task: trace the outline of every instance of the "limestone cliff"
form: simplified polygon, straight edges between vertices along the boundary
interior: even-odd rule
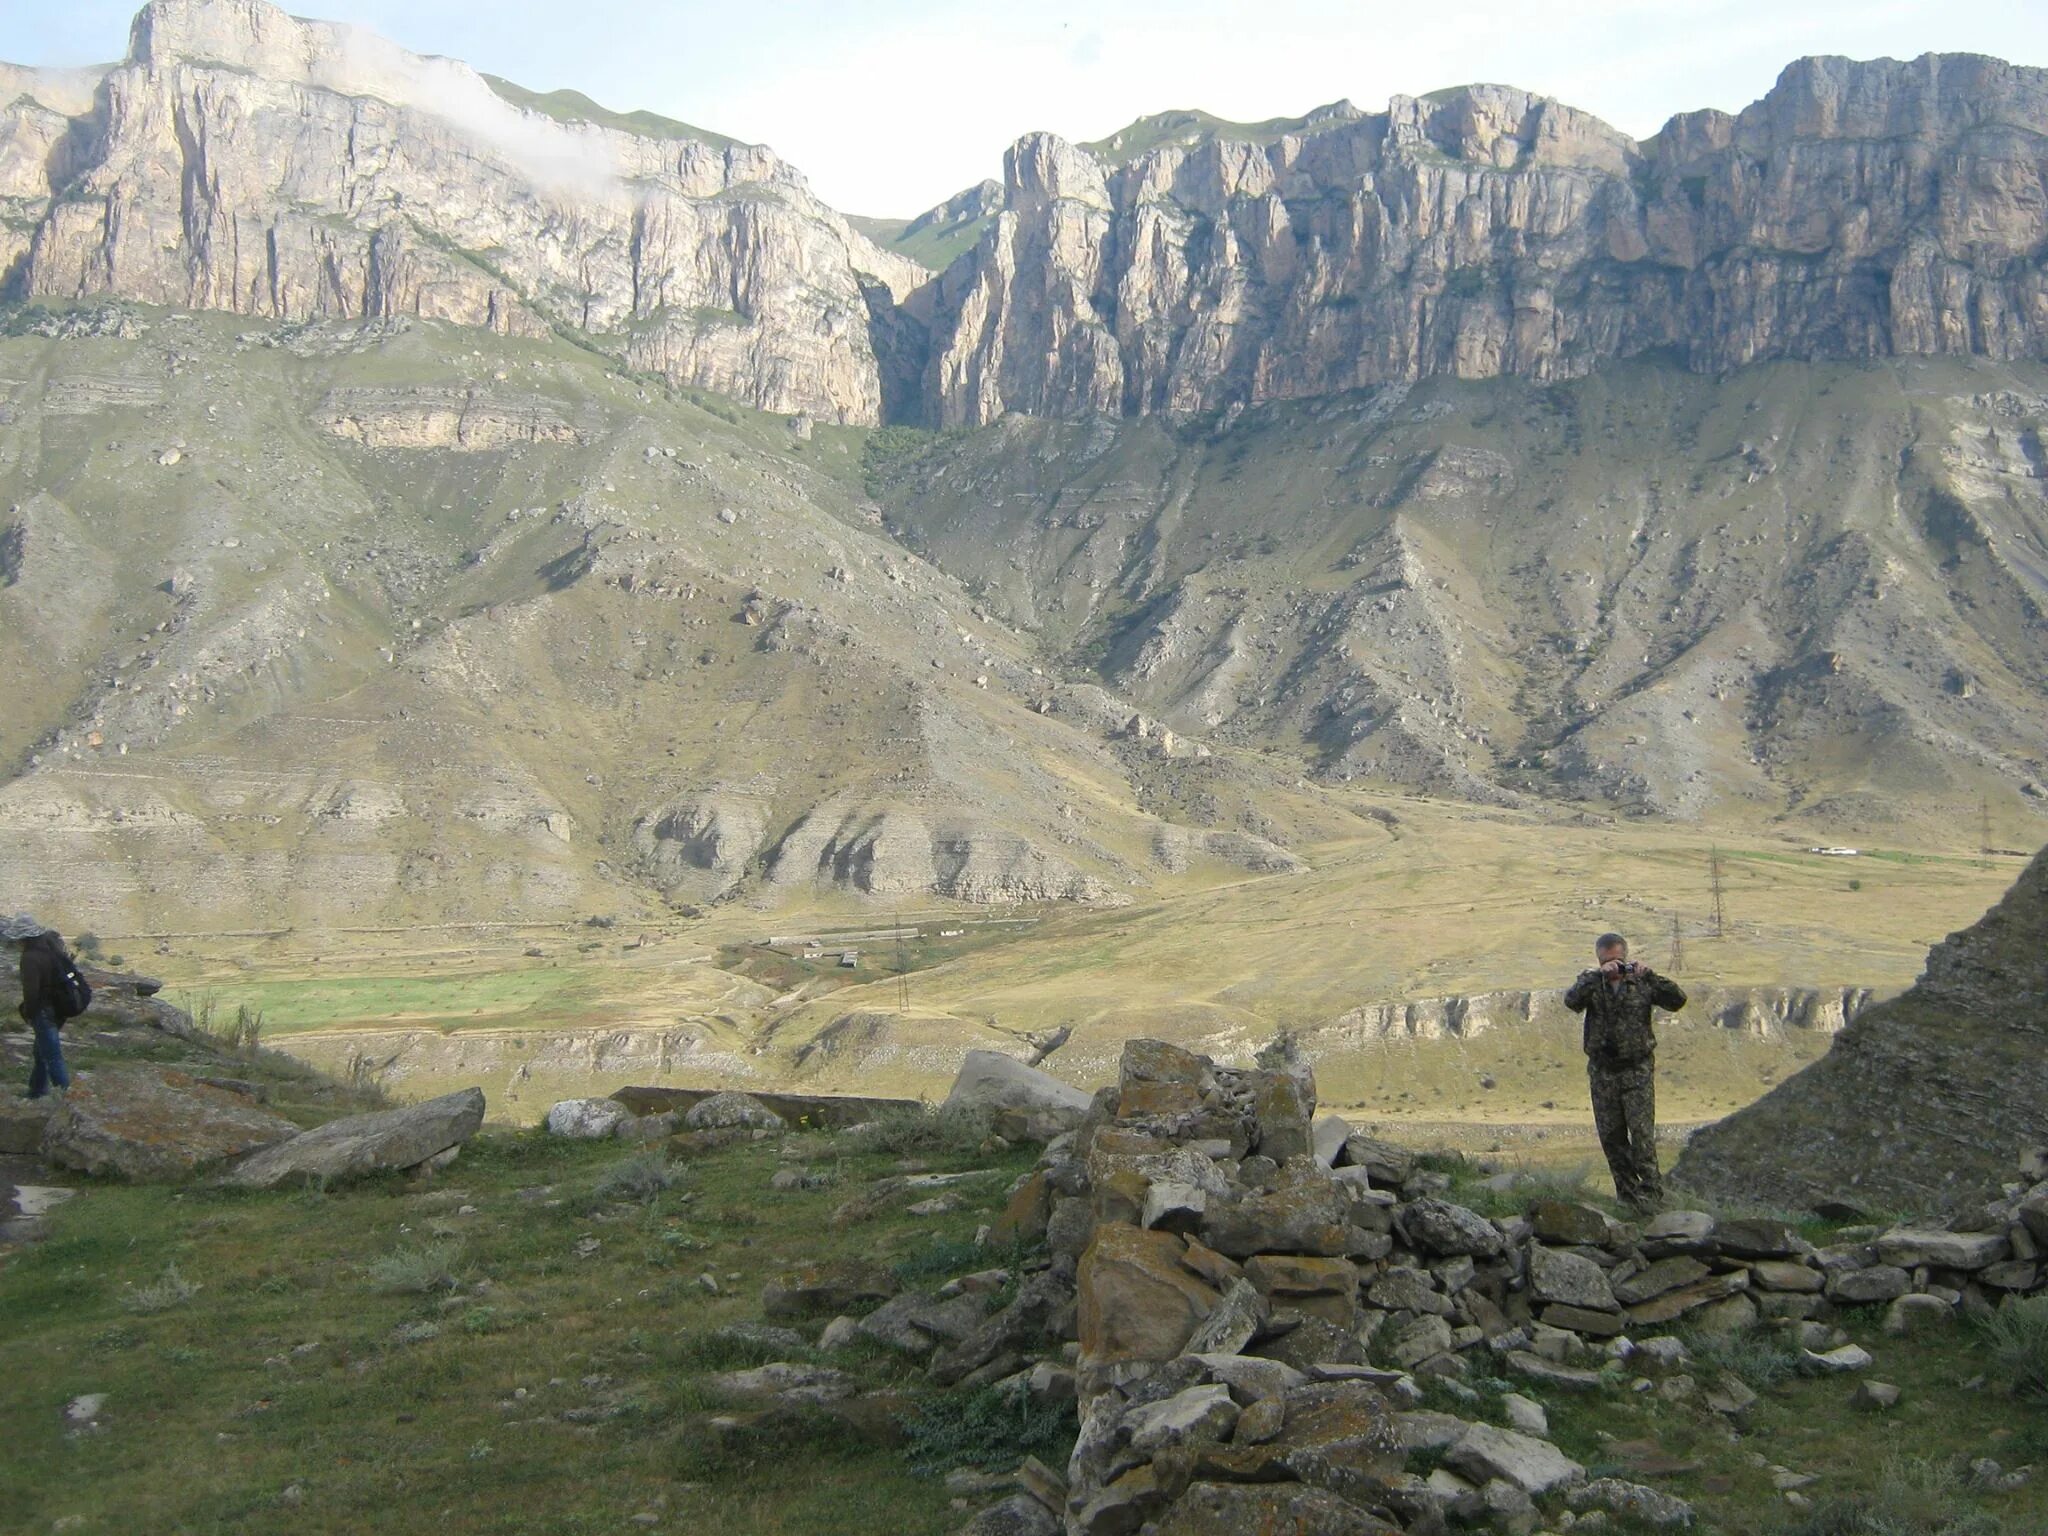
[[[1828,1054],[1750,1107],[1696,1134],[1672,1174],[1676,1182],[1711,1195],[1802,1208],[1832,1197],[1878,1211],[1953,1207],[1993,1191],[2025,1151],[2048,1140],[2048,860],[2045,849],[1983,920],[1931,950],[1923,976],[1906,994],[1860,1013],[1836,1038]]]
[[[1046,416],[1196,414],[1274,398],[1317,395],[1437,375],[1553,379],[1583,376],[1607,360],[1671,348],[1702,372],[1768,359],[1940,354],[2018,359],[2048,356],[2048,280],[2037,259],[2048,239],[2048,73],[1974,56],[1927,56],[1911,62],[1805,59],[1789,67],[1767,97],[1738,114],[1691,112],[1644,144],[1560,103],[1501,86],[1470,86],[1420,99],[1397,97],[1383,114],[1330,109],[1276,131],[1208,124],[1085,148],[1035,133],[1009,151],[1001,211],[974,251],[947,270],[937,298],[924,410],[937,425],[982,424],[1010,411]]]
[[[924,271],[857,234],[770,151],[681,128],[657,137],[519,107],[461,63],[417,57],[357,29],[295,19],[261,0],[156,0],[136,17],[128,58],[85,86],[79,76],[10,70],[0,76],[0,290],[51,300],[108,293],[163,306],[227,310],[281,321],[415,315],[525,334],[558,327],[584,334],[635,368],[734,396],[761,408],[864,423],[879,420],[881,396],[863,284],[901,297]]]

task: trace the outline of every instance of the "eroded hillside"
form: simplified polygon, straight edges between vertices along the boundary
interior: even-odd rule
[[[2048,755],[2048,501],[2040,471],[2048,376],[2035,366],[1917,361],[1864,366],[1776,364],[1711,379],[1645,361],[1551,388],[1439,381],[1256,409],[1178,431],[1163,422],[1027,423],[919,441],[890,466],[891,510],[911,544],[1056,653],[1086,659],[1165,728],[1230,742],[1298,745],[1325,779],[1389,781],[1469,799],[1582,798],[1683,818],[1799,811],[1865,833],[1901,817],[1954,830],[1988,797],[2003,817],[2038,818]]]
[[[35,683],[0,720],[0,877],[21,905],[67,910],[73,923],[173,931],[575,915],[709,900],[740,888],[774,902],[841,890],[881,897],[920,891],[973,900],[1119,900],[1131,885],[1168,872],[1153,850],[1176,849],[1180,871],[1236,871],[1287,858],[1257,836],[1209,839],[1141,807],[1127,764],[1158,750],[1038,708],[1058,688],[1032,641],[988,617],[961,587],[889,538],[863,487],[860,435],[669,394],[561,341],[503,338],[428,322],[240,331],[232,318],[120,309],[21,314],[0,347],[0,658]],[[1211,824],[1233,828],[1256,801],[1263,824],[1283,838],[1339,832],[1356,818],[1259,762],[1186,749]]]

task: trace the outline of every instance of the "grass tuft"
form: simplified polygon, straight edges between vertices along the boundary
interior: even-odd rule
[[[127,1291],[119,1298],[123,1309],[134,1314],[149,1315],[165,1311],[187,1303],[201,1288],[196,1284],[185,1280],[173,1262],[160,1278],[146,1286]]]
[[[592,1194],[600,1202],[634,1201],[645,1203],[684,1182],[686,1172],[662,1150],[654,1149],[628,1157],[606,1169],[596,1181]]]
[[[848,1133],[861,1149],[895,1155],[917,1152],[963,1155],[978,1152],[993,1133],[993,1117],[989,1110],[974,1108],[920,1106],[889,1111]]]
[[[452,1268],[460,1257],[460,1245],[452,1242],[406,1244],[364,1267],[373,1288],[383,1292],[424,1294],[436,1290],[453,1290],[458,1283]]]
[[[1985,1323],[1997,1371],[2017,1394],[2036,1400],[2048,1399],[2048,1295],[2007,1301]]]
[[[933,1476],[962,1467],[1009,1470],[1030,1454],[1054,1466],[1065,1465],[1077,1434],[1071,1409],[1040,1405],[1019,1388],[993,1385],[965,1394],[955,1393],[929,1399],[903,1421],[907,1456],[914,1471]]]

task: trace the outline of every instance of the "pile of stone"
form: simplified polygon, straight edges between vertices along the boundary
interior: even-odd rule
[[[1874,1360],[1833,1324],[1837,1308],[1884,1305],[1893,1332],[1928,1326],[2037,1287],[2048,1220],[2048,1183],[2010,1186],[1971,1231],[1864,1227],[1818,1249],[1783,1220],[1673,1211],[1634,1225],[1578,1202],[1536,1198],[1513,1217],[1489,1218],[1445,1198],[1451,1182],[1406,1151],[1316,1115],[1312,1069],[1284,1043],[1239,1070],[1156,1040],[1127,1044],[1118,1085],[1097,1094],[1080,1128],[1050,1142],[1037,1168],[1014,1188],[995,1237],[1044,1240],[1052,1258],[1011,1312],[980,1319],[971,1302],[897,1297],[859,1328],[915,1322],[940,1382],[1008,1382],[1039,1395],[1072,1390],[1081,1430],[1063,1487],[1041,1476],[966,1527],[969,1532],[1180,1535],[1261,1529],[1373,1533],[1467,1527],[1527,1534],[1553,1510],[1559,1527],[1597,1528],[1596,1512],[1663,1529],[1691,1526],[1690,1508],[1652,1489],[1588,1474],[1548,1440],[1542,1396],[1624,1385],[1739,1420],[1756,1398],[1737,1376],[1701,1370],[1671,1329],[1730,1333],[1759,1326],[1784,1329],[1812,1373],[1866,1372]],[[1502,1425],[1421,1408],[1431,1377],[1451,1401],[1482,1402],[1463,1378],[1515,1379]],[[1897,1390],[1859,1377],[1858,1405],[1881,1409],[1897,1401]],[[1066,1334],[1072,1374],[1028,1357]]]

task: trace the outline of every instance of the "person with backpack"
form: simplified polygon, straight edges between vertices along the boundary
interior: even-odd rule
[[[23,940],[19,967],[22,997],[19,1012],[32,1028],[34,1043],[28,1098],[43,1098],[53,1087],[60,1092],[68,1090],[72,1080],[63,1053],[60,1032],[63,1023],[85,1011],[91,1000],[91,990],[55,930],[44,930]]]

